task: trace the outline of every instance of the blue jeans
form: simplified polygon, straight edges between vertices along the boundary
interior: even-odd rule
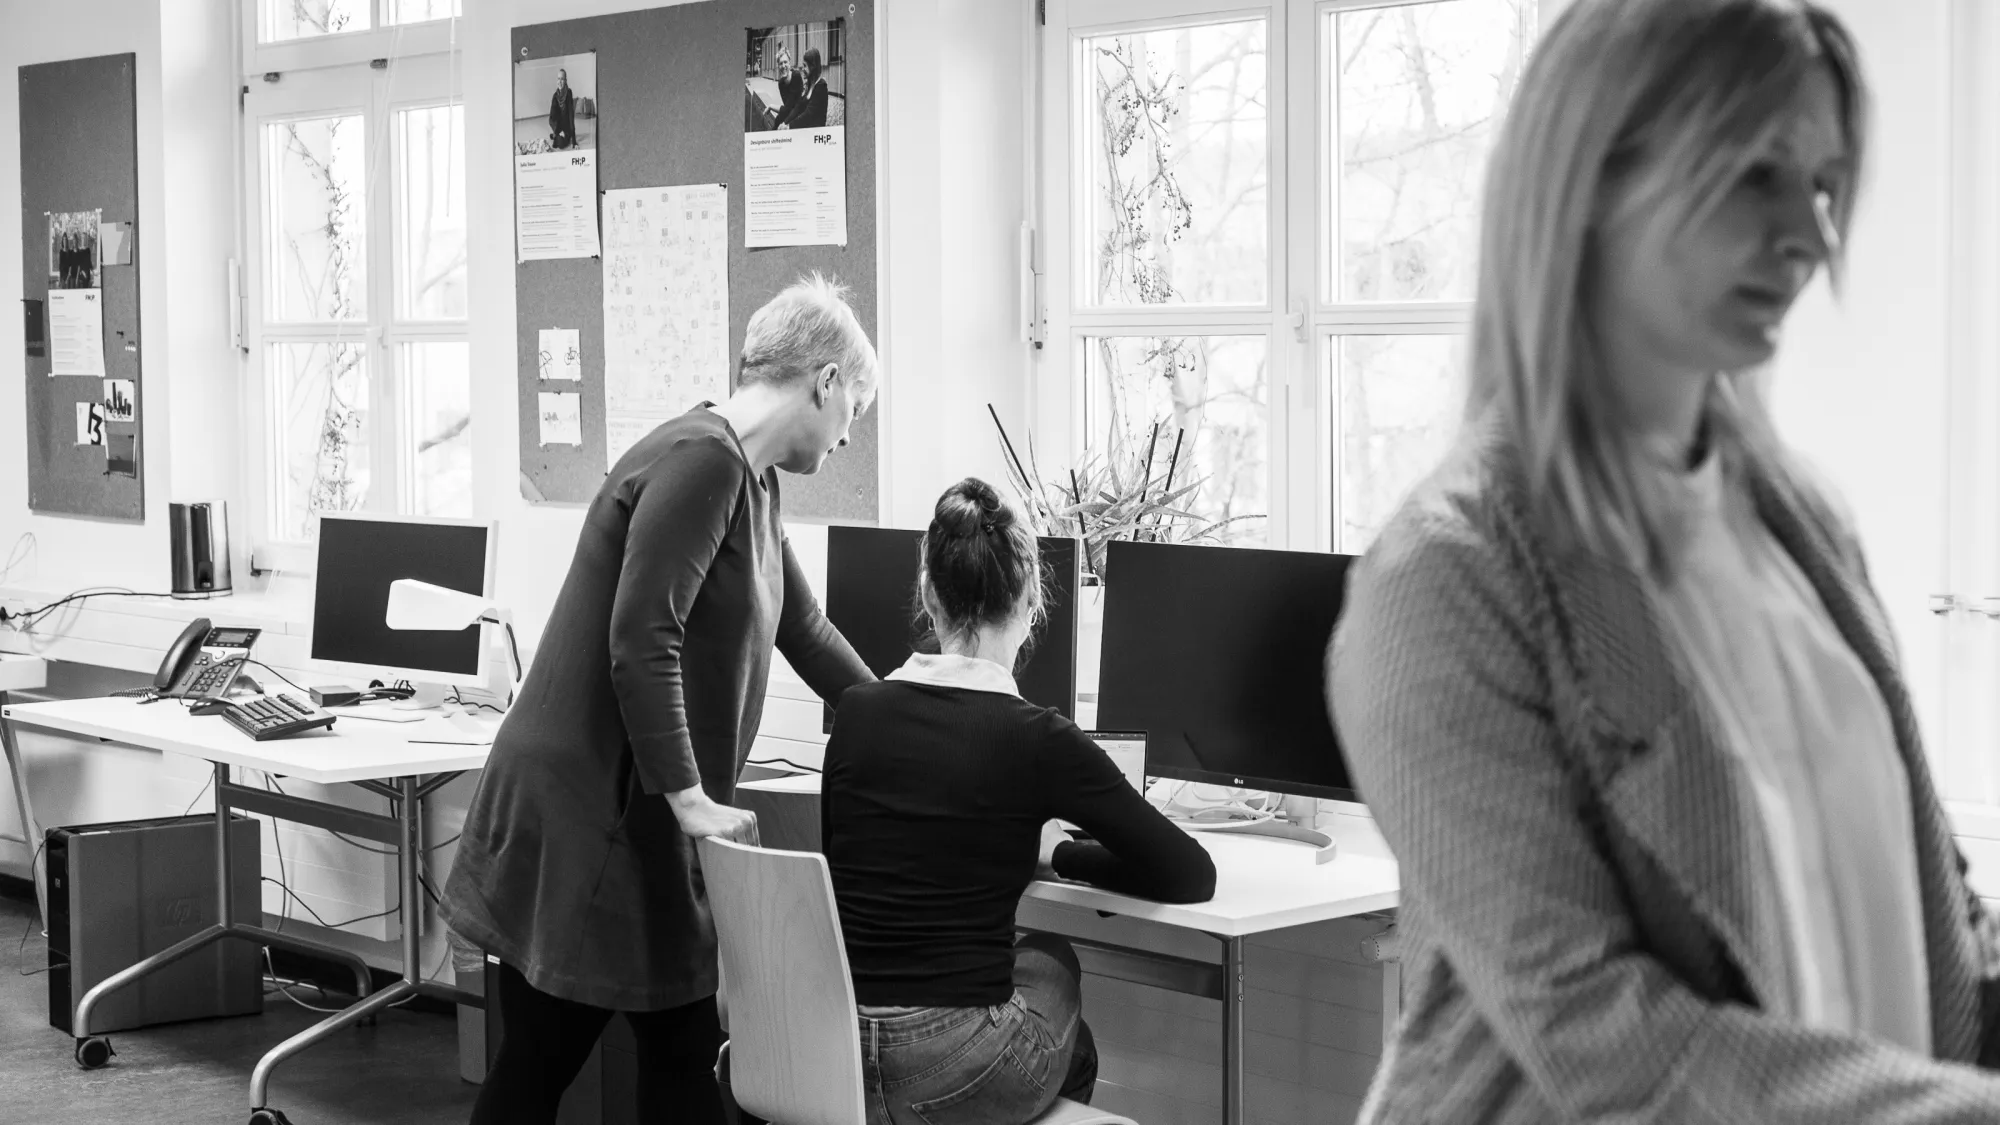
[[[1039,933],[1022,939],[1015,947],[1012,996],[1006,1004],[975,1008],[861,1009],[858,1018],[868,1125],[1026,1125],[1047,1110],[1059,1096],[1088,1103],[1097,1074],[1096,1050],[1087,1026],[1081,1021],[1080,966],[1068,941]]]

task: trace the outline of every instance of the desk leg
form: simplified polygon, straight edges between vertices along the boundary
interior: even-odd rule
[[[1223,1048],[1223,1125],[1240,1125],[1244,1120],[1244,995],[1243,966],[1244,940],[1239,937],[1224,937],[1222,1016]]]
[[[271,1074],[279,1064],[352,1023],[420,994],[475,1007],[485,1007],[483,998],[458,988],[424,981],[420,949],[420,930],[423,913],[423,892],[419,879],[423,852],[417,777],[398,778],[397,818],[399,822],[398,869],[402,904],[402,946],[404,979],[288,1039],[263,1056],[254,1067],[249,1093],[252,1112],[268,1109],[267,1095]]]
[[[0,750],[4,751],[16,797],[18,811],[26,847],[29,852],[31,875],[35,887],[43,934],[47,933],[48,903],[45,865],[41,863],[42,838],[32,813],[25,772],[12,724],[0,717]],[[8,693],[0,690],[0,709],[8,704]]]

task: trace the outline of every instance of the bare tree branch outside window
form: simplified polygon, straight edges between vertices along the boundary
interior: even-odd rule
[[[1094,38],[1085,46],[1094,82],[1093,263],[1096,300],[1103,305],[1163,305],[1261,302],[1267,298],[1268,142],[1265,20]],[[1191,463],[1184,478],[1202,483],[1182,504],[1197,521],[1216,524],[1226,542],[1261,542],[1268,473],[1265,403],[1267,357],[1263,337],[1162,336],[1093,338],[1086,359],[1106,462],[1140,472],[1156,431],[1183,437]]]

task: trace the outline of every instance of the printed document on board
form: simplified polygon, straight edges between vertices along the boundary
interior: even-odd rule
[[[746,248],[808,245],[845,245],[847,241],[844,126],[815,129],[748,132],[744,136],[746,176]]]

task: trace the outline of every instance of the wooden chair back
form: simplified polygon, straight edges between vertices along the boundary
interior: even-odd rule
[[[865,1125],[864,1091],[854,993],[826,859],[818,854],[751,847],[708,837],[697,845],[717,937],[729,1016],[731,1089],[740,1108],[777,1125]]]

